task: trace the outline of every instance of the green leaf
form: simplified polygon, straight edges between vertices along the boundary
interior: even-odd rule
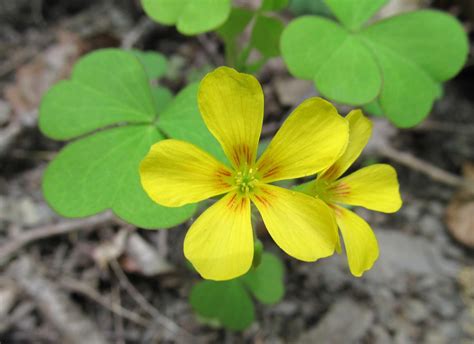
[[[277,11],[286,8],[288,5],[288,0],[263,0],[260,9],[263,11]]]
[[[378,100],[374,100],[374,101],[365,105],[364,106],[363,108],[364,112],[370,114],[374,116],[384,116],[383,109],[382,109]]]
[[[107,130],[74,142],[66,146],[49,165],[46,170],[43,181],[43,190],[45,198],[55,211],[66,217],[84,217],[98,213],[110,208],[119,217],[126,221],[145,228],[169,227],[178,224],[191,216],[195,209],[195,205],[181,208],[165,208],[154,203],[145,193],[140,185],[138,169],[139,164],[148,151],[151,145],[163,137],[152,126],[140,125],[132,125]]]
[[[422,10],[393,17],[376,23],[361,32],[362,37],[373,43],[371,47],[375,49],[374,53],[377,55],[377,47],[383,47],[390,50],[415,64],[418,68],[423,70],[437,82],[445,81],[455,76],[466,62],[469,46],[467,37],[461,24],[453,17],[442,12],[430,10]]]
[[[378,11],[383,6],[389,1],[387,0],[325,0],[326,3],[339,20],[350,30],[356,30]]]
[[[318,89],[329,98],[336,99],[348,104],[360,105],[374,100],[379,93],[382,82],[379,67],[369,50],[363,45],[357,37],[348,35],[342,44],[331,54],[326,63],[322,64],[314,77],[315,84]],[[347,71],[352,71],[348,75]]]
[[[224,39],[231,40],[233,39],[243,32],[245,28],[250,22],[253,17],[254,13],[249,10],[241,8],[233,8],[227,21],[220,27],[215,31]]]
[[[196,99],[199,85],[196,83],[189,85],[177,95],[173,102],[160,115],[157,124],[160,129],[169,136],[178,139],[190,142],[202,148],[223,162],[227,162],[225,155],[217,141],[208,130],[203,121],[198,108]]]
[[[380,105],[384,113],[397,125],[401,127],[410,127],[420,123],[431,109],[434,101],[441,96],[441,88],[439,83],[453,77],[464,65],[468,51],[468,43],[462,26],[452,17],[441,12],[426,10],[406,14],[387,19],[365,29],[361,34],[377,59],[382,69],[385,82],[379,98]]]
[[[66,146],[48,166],[43,179],[43,192],[48,203],[60,214],[67,217],[84,217],[109,209],[126,221],[144,228],[164,228],[173,226],[184,221],[194,213],[196,205],[177,208],[168,208],[160,206],[149,199],[141,187],[139,177],[139,164],[153,143],[164,138],[155,122],[157,115],[162,114],[169,127],[184,125],[179,131],[170,130],[167,135],[178,138],[187,139],[184,127],[188,128],[191,137],[199,136],[202,149],[215,149],[217,143],[202,138],[211,136],[200,117],[196,104],[196,92],[183,91],[173,100],[170,91],[162,87],[151,88],[143,67],[132,53],[113,49],[107,49],[91,53],[79,61],[74,68],[71,79],[56,84],[45,96],[40,108],[40,128],[48,136],[58,139],[79,138]]]
[[[170,104],[173,99],[173,95],[170,90],[164,87],[159,86],[155,86],[151,88],[151,90],[155,105],[155,109],[156,113],[160,113]]]
[[[193,286],[190,296],[190,303],[194,310],[203,317],[216,320],[225,327],[232,330],[242,330],[248,327],[254,321],[255,315],[254,305],[250,297],[239,281],[235,280],[221,282],[211,281],[202,281]]]
[[[260,265],[256,268],[251,270],[245,275],[240,278],[257,299],[264,304],[274,304],[281,300],[284,294],[284,286],[283,282],[284,272],[283,266],[280,260],[274,255],[266,252],[262,254],[262,259]]]
[[[41,101],[39,124],[40,129],[45,135],[58,140],[70,139],[109,125],[125,122],[130,123],[142,123],[152,121],[156,115],[154,101],[151,94],[147,76],[142,66],[132,54],[115,49],[106,49],[86,55],[74,67],[70,80],[61,81],[48,91]]]
[[[148,16],[159,23],[167,25],[176,25],[179,32],[188,35],[194,35],[212,30],[223,24],[229,16],[231,9],[231,0],[226,0],[141,0],[144,10]]]
[[[150,51],[142,51],[133,49],[132,52],[138,59],[142,64],[147,74],[149,79],[152,80],[160,78],[166,74],[168,66],[166,58],[161,54],[156,52]]]
[[[345,28],[330,20],[315,16],[302,17],[291,22],[284,31],[281,39],[282,55],[291,73],[300,78],[314,80],[319,91],[325,96],[337,102],[355,105],[369,104],[376,100],[379,107],[376,113],[384,113],[392,122],[401,127],[408,127],[418,124],[430,111],[435,100],[441,96],[442,90],[439,83],[447,80],[459,72],[466,60],[468,52],[468,43],[466,34],[458,21],[449,15],[437,11],[425,10],[404,14],[381,21],[356,32],[350,32]],[[354,28],[362,23],[367,16],[349,9],[364,8],[364,13],[374,13],[384,1],[358,1],[355,8],[355,1],[326,0],[338,17],[347,26]]]
[[[411,127],[421,122],[429,112],[435,99],[441,94],[440,86],[426,73],[415,64],[399,55],[391,50],[378,46],[377,49],[378,60],[380,65],[384,72],[384,86],[378,100],[383,111],[390,120],[399,127]]]
[[[360,40],[357,36],[349,34],[333,21],[318,17],[303,17],[292,22],[285,30],[282,37],[282,53],[291,72],[298,77],[305,79],[313,79],[318,90],[328,98],[344,103],[358,105],[370,102],[379,94],[382,82],[379,68],[371,52]],[[314,44],[308,44],[308,37],[314,37]]]
[[[253,268],[246,274],[236,279],[225,281],[202,281],[193,286],[190,296],[190,302],[194,310],[201,316],[211,322],[216,321],[223,326],[229,329],[238,330],[242,330],[250,326],[254,319],[255,315],[253,302],[249,295],[249,292],[253,294],[257,300],[265,304],[274,304],[281,300],[284,294],[284,286],[283,282],[284,274],[284,267],[278,257],[265,251],[261,256],[261,262],[257,268]]]
[[[261,15],[257,17],[254,25],[251,38],[251,45],[260,51],[264,56],[268,57],[272,57],[280,55],[280,51],[279,46],[281,33],[283,32],[284,26],[283,22],[276,18]]]

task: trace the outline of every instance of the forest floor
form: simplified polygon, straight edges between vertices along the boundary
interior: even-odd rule
[[[70,220],[59,217],[45,203],[41,190],[41,174],[63,145],[42,136],[37,127],[38,106],[42,95],[56,81],[67,77],[74,62],[84,53],[104,47],[133,47],[161,52],[169,58],[171,70],[165,83],[175,91],[223,62],[222,46],[213,34],[184,38],[172,29],[159,26],[144,18],[137,1],[28,1],[0,2],[0,343],[129,343],[146,342],[211,343],[215,342],[238,343],[473,343],[474,337],[474,195],[467,191],[466,183],[474,183],[474,66],[472,54],[464,70],[446,86],[443,98],[436,103],[429,118],[417,128],[401,130],[376,117],[373,138],[357,165],[378,161],[391,163],[398,170],[404,206],[394,215],[357,210],[373,227],[379,242],[381,255],[373,269],[359,279],[350,275],[345,256],[335,256],[313,264],[299,262],[283,254],[267,236],[263,238],[265,247],[282,258],[286,264],[285,298],[277,306],[257,306],[257,321],[241,334],[206,326],[194,315],[187,299],[191,287],[199,278],[185,266],[181,248],[187,224],[165,231],[148,231],[125,224],[107,213],[80,220]],[[296,81],[288,74],[281,60],[273,59],[259,76],[266,98],[264,137],[270,137],[293,106],[309,95],[317,94],[310,82]],[[340,107],[344,115],[348,109]]]

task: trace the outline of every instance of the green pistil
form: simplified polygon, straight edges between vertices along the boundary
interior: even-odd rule
[[[254,190],[255,186],[258,181],[255,174],[255,169],[251,168],[244,168],[244,169],[235,173],[234,178],[234,182],[235,184],[238,188],[239,193],[245,196],[247,196]]]
[[[313,187],[312,194],[324,201],[327,202],[329,201],[331,194],[329,190],[331,183],[323,179],[318,179],[313,185]]]

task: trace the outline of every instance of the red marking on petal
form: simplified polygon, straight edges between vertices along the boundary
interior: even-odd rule
[[[233,194],[231,198],[229,200],[227,204],[228,207],[232,209],[234,205],[234,202],[237,196],[236,194]]]
[[[253,153],[248,145],[244,143],[245,144],[240,144],[236,145],[233,147],[232,156],[233,161],[239,166],[241,166],[245,164],[248,165],[252,165],[253,163]]]
[[[323,175],[323,178],[326,179],[332,179],[334,175],[336,175],[338,171],[338,167],[336,165],[332,165]]]
[[[340,196],[345,196],[349,195],[351,190],[349,185],[345,183],[337,183],[330,189],[333,194]]]
[[[333,210],[336,216],[340,218],[343,216],[343,213],[341,209],[337,206],[333,204],[329,203],[327,203],[329,207]]]
[[[220,169],[216,171],[216,174],[219,176],[224,176],[229,177],[231,176],[231,172],[223,169]]]
[[[268,201],[268,200],[263,197],[256,195],[254,196],[257,201],[262,205],[266,207],[268,207],[270,205]]]

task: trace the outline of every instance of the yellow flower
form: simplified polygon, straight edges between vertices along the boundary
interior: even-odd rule
[[[396,172],[394,168],[386,164],[375,164],[361,169],[345,177],[338,179],[352,164],[358,157],[369,140],[372,130],[372,123],[363,114],[360,110],[353,110],[346,118],[349,123],[349,140],[347,148],[343,155],[331,166],[319,174],[316,180],[302,186],[300,190],[326,202],[333,210],[339,228],[343,237],[351,273],[358,277],[371,268],[378,257],[379,253],[377,241],[373,232],[367,222],[353,212],[339,205],[342,204],[365,207],[369,209],[387,213],[397,212],[402,204]],[[338,243],[336,251],[341,252],[340,243]]]
[[[253,233],[251,222],[251,201],[257,207],[272,238],[287,254],[304,261],[313,261],[333,254],[337,240],[337,226],[330,208],[323,202],[305,194],[270,185],[271,182],[312,175],[327,168],[341,155],[348,141],[348,123],[331,104],[320,98],[308,99],[292,112],[260,158],[256,162],[257,148],[262,126],[264,101],[261,86],[253,76],[237,72],[229,67],[221,67],[205,76],[200,85],[198,96],[198,105],[205,124],[221,145],[232,167],[227,166],[199,148],[189,143],[171,139],[154,144],[140,166],[141,182],[146,192],[156,202],[167,207],[177,207],[223,194],[224,196],[203,213],[191,226],[184,241],[184,255],[205,279],[224,280],[235,278],[247,272],[251,266],[254,252]]]

